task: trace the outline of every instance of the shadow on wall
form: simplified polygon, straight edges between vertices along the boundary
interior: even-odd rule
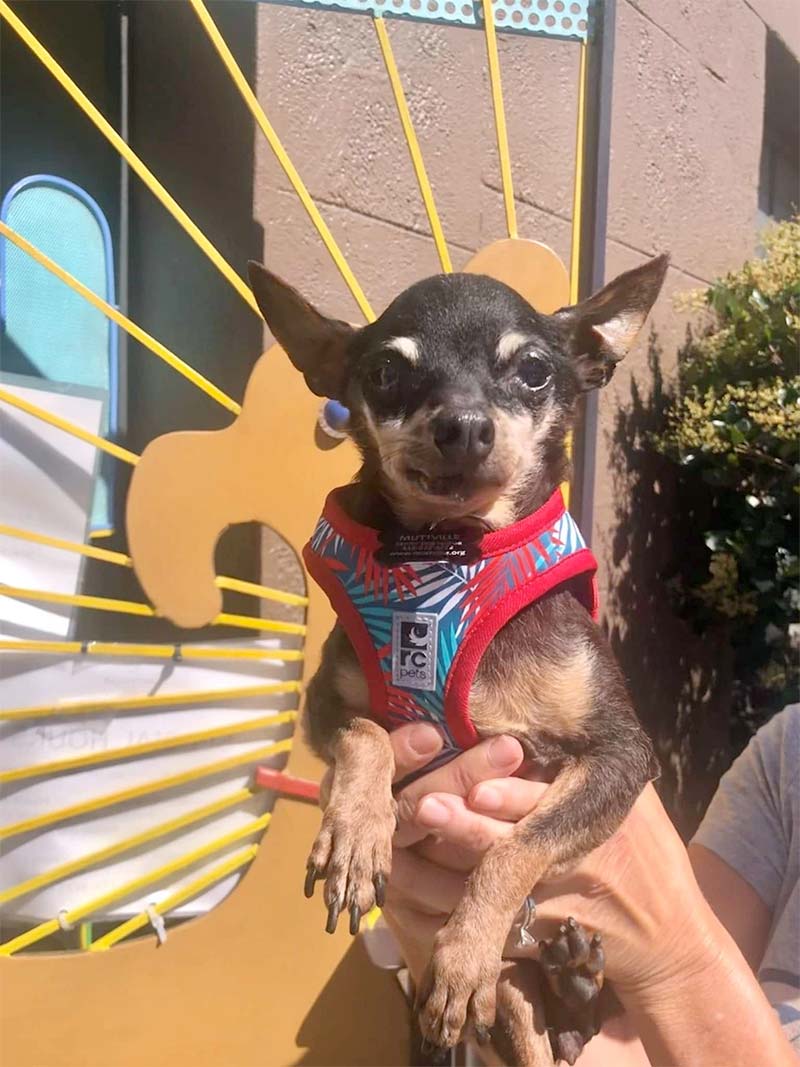
[[[675,465],[648,446],[648,435],[662,429],[667,395],[661,368],[661,350],[656,333],[650,332],[648,360],[653,392],[643,395],[635,379],[631,383],[630,403],[618,410],[609,438],[617,529],[611,548],[614,572],[619,576],[608,591],[609,619],[620,620],[608,626],[607,636],[628,680],[637,712],[655,743],[662,770],[658,791],[681,833],[688,836],[695,830],[722,774],[733,758],[730,725],[732,655],[726,633],[722,629],[698,634],[676,614],[670,598],[669,579],[675,573],[677,560],[689,540],[684,534],[698,503],[687,499]]]
[[[372,1067],[376,1064],[407,1063],[407,1053],[397,1059],[397,1032],[395,1026],[386,1024],[403,1011],[404,996],[392,972],[377,969],[369,959],[361,939],[356,939],[346,954],[306,1016],[297,1035],[296,1044],[306,1050],[295,1062],[296,1067]],[[400,1007],[387,1011],[390,998],[396,998]],[[354,1027],[360,1035],[356,1042],[353,1038]]]

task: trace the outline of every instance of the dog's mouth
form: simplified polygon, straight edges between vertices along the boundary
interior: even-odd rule
[[[462,472],[444,474],[426,472],[418,468],[409,467],[404,471],[407,480],[426,495],[455,502],[467,502],[477,497],[502,492],[504,483],[496,478],[482,477]]]

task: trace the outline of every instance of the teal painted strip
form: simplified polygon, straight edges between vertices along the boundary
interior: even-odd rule
[[[495,0],[495,23],[497,31],[568,40],[586,41],[587,33],[589,0]],[[480,29],[483,23],[481,3],[473,0],[255,0],[259,2],[302,8],[367,14],[427,22],[455,24]]]

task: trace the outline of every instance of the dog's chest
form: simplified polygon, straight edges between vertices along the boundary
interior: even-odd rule
[[[593,707],[596,688],[596,650],[590,641],[570,627],[563,628],[557,597],[544,608],[537,605],[529,608],[508,623],[487,647],[478,665],[468,699],[469,716],[479,736],[490,736],[506,733],[528,740],[535,747],[538,736],[571,740],[583,735]],[[366,677],[351,647],[348,655],[339,656],[336,672],[336,689],[354,714],[371,716],[373,712]],[[572,607],[571,598],[565,596],[564,609]]]
[[[596,653],[592,644],[568,628],[559,633],[557,610],[544,611],[536,604],[510,621],[488,646],[478,666],[470,693],[469,710],[473,724],[480,735],[507,733],[532,739],[541,734],[570,740],[583,735],[594,705]]]

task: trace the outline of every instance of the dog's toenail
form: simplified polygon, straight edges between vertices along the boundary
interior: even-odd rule
[[[379,873],[374,876],[373,882],[375,895],[375,902],[378,907],[382,908],[385,904],[386,890],[386,879],[384,873]]]
[[[353,904],[350,909],[350,917],[349,930],[350,934],[354,936],[358,934],[360,925],[361,911],[357,904]]]
[[[309,865],[306,875],[304,887],[304,894],[306,898],[310,898],[313,896],[316,882],[318,878],[317,868],[313,865]]]
[[[330,934],[334,933],[336,929],[339,915],[341,910],[341,906],[337,898],[329,906],[326,927],[326,932]]]

